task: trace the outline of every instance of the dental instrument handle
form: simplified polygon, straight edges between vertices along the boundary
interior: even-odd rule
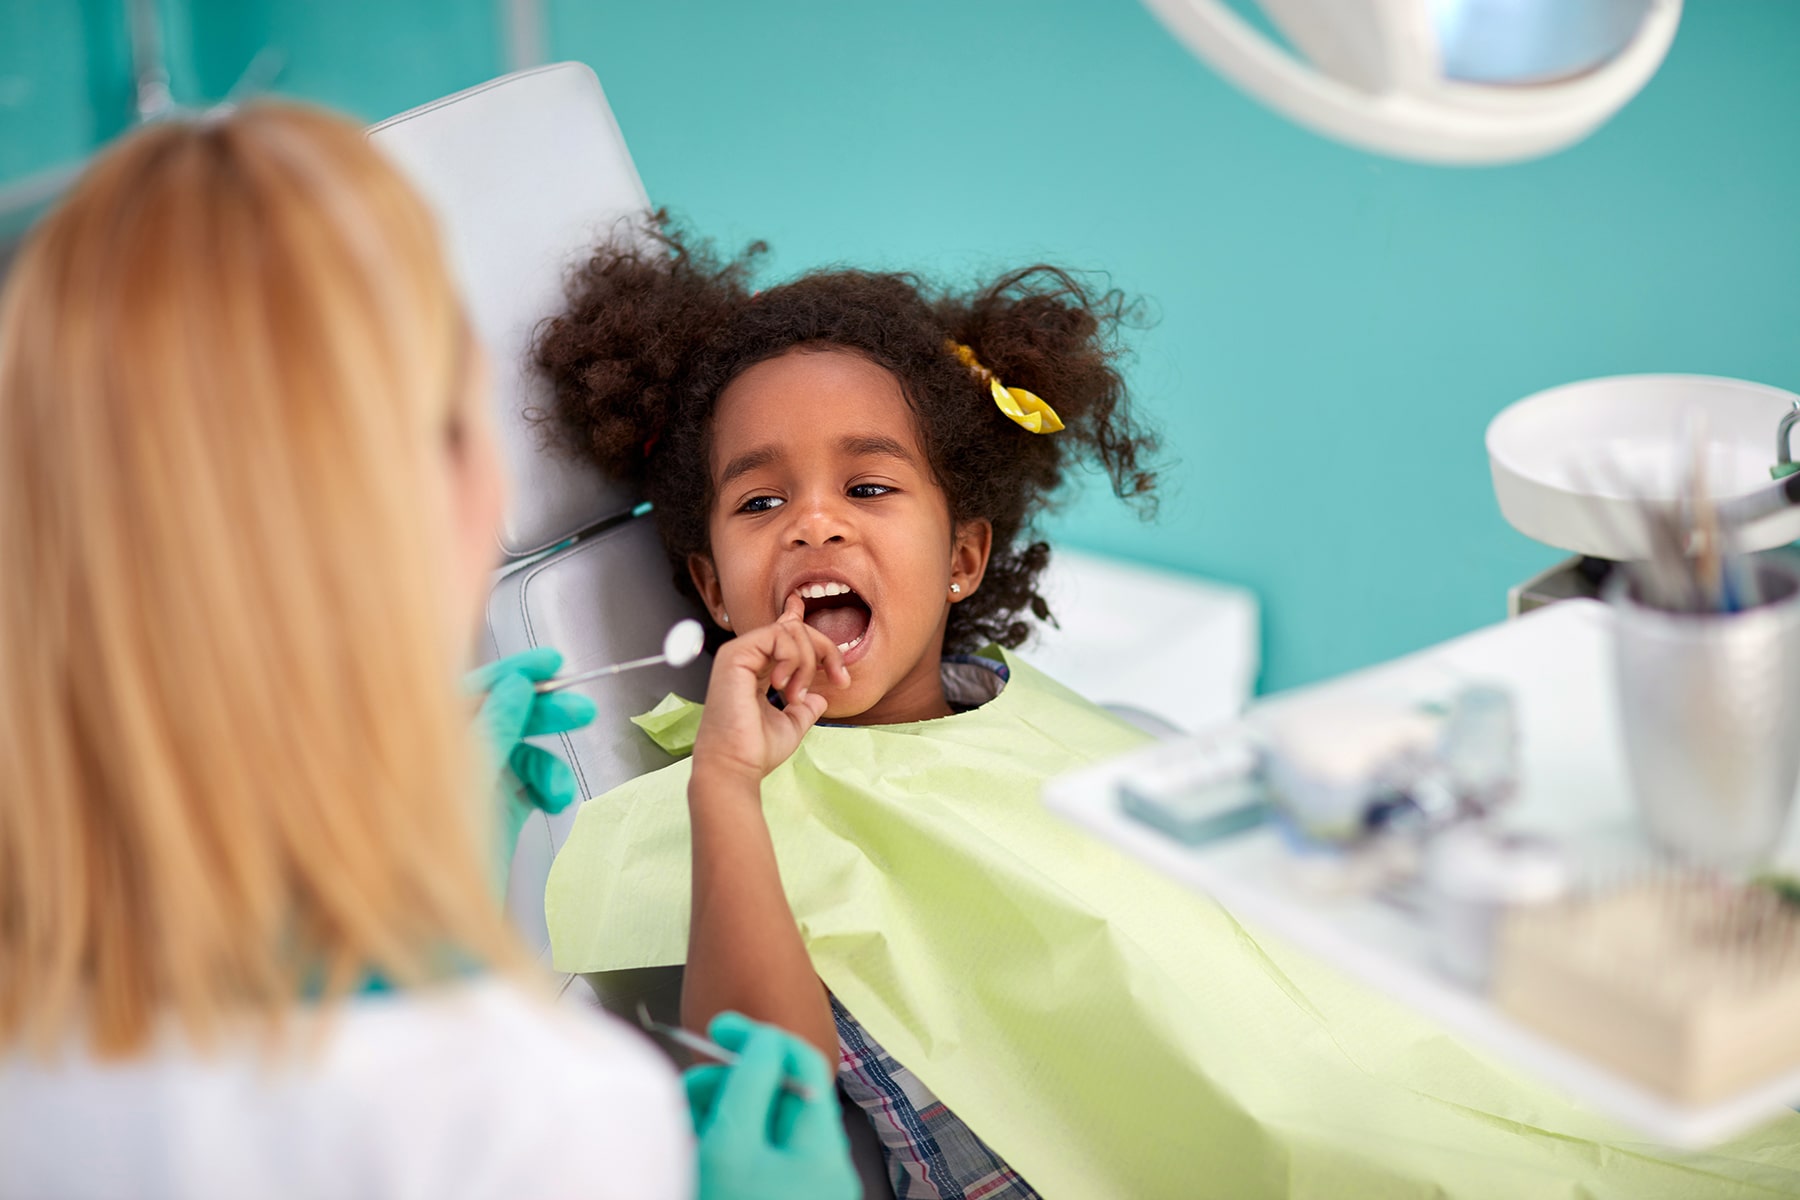
[[[664,663],[677,668],[684,667],[696,660],[703,651],[705,639],[704,630],[697,620],[687,618],[675,623],[665,635],[662,654],[617,663],[563,678],[549,680],[538,684],[535,690],[540,694],[552,692],[603,677],[618,674],[625,671]]]
[[[536,691],[541,694],[553,692],[603,677],[630,670],[664,663],[668,661],[667,656],[659,654],[595,669],[571,676],[544,681],[536,685]]]
[[[647,1006],[640,1002],[638,1006],[639,1023],[647,1030],[662,1035],[691,1051],[710,1057],[727,1066],[735,1066],[739,1060],[739,1055],[709,1039],[683,1028],[659,1022],[650,1017]],[[814,1099],[813,1089],[803,1083],[784,1077],[782,1084],[783,1091],[809,1102]]]

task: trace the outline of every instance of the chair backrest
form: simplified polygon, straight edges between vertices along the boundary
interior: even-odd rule
[[[372,128],[371,140],[401,167],[432,206],[473,323],[492,360],[494,413],[513,488],[499,540],[502,554],[513,563],[497,580],[488,608],[488,652],[497,657],[539,645],[555,646],[573,669],[654,654],[670,623],[699,613],[676,590],[649,516],[633,515],[639,497],[562,449],[537,415],[550,410],[548,383],[532,365],[531,347],[539,326],[563,308],[567,277],[599,243],[648,208],[648,200],[597,78],[584,64],[566,63],[520,72],[401,114]],[[601,680],[586,687],[601,711],[593,727],[546,741],[570,763],[587,798],[671,761],[628,722],[671,690],[696,699],[703,695],[710,659],[682,669],[649,668]],[[528,823],[513,863],[507,909],[524,937],[541,952],[548,948],[542,897],[550,862],[574,821],[574,809]]]
[[[445,246],[473,323],[491,359],[499,438],[515,489],[499,534],[501,551],[510,559],[536,554],[601,521],[629,513],[638,498],[557,449],[533,413],[549,410],[548,382],[531,369],[530,346],[540,323],[560,310],[569,273],[624,219],[640,216],[649,202],[596,76],[583,64],[563,63],[510,75],[406,112],[372,127],[370,139],[410,176],[437,213]]]

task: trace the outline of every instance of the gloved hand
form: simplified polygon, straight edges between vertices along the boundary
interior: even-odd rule
[[[796,1037],[731,1011],[712,1020],[708,1035],[720,1045],[741,1055],[735,1066],[704,1065],[686,1071],[684,1081],[699,1142],[699,1200],[859,1200],[862,1186],[850,1159],[832,1073],[816,1049]],[[782,1088],[784,1077],[809,1087],[813,1098],[805,1101]]]
[[[510,862],[521,828],[533,809],[557,814],[576,799],[577,785],[571,769],[550,751],[524,742],[527,737],[571,731],[589,724],[597,713],[592,701],[570,692],[536,693],[535,683],[553,678],[563,664],[562,654],[551,648],[541,647],[506,657],[469,673],[465,681],[470,690],[488,692],[477,721],[488,738],[493,763],[502,769],[502,819],[497,854],[502,871]]]

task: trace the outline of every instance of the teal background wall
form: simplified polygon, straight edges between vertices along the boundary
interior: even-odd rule
[[[1496,169],[1431,168],[1378,159],[1304,133],[1232,91],[1180,48],[1134,0],[910,0],[906,3],[544,0],[551,56],[589,61],[603,80],[652,196],[728,246],[763,237],[772,243],[771,277],[834,261],[917,269],[959,280],[1039,257],[1101,271],[1153,303],[1159,323],[1138,335],[1131,379],[1143,410],[1166,430],[1171,471],[1159,522],[1146,526],[1092,485],[1048,521],[1055,540],[1248,585],[1265,603],[1265,687],[1285,687],[1403,652],[1501,617],[1506,588],[1559,556],[1511,532],[1494,507],[1482,443],[1484,424],[1512,399],[1573,378],[1634,371],[1717,372],[1800,389],[1800,5],[1780,0],[1693,0],[1665,69],[1620,116],[1583,144],[1544,161]],[[175,13],[186,93],[218,95],[260,44],[281,44],[289,63],[278,86],[377,118],[501,71],[498,7],[466,0],[338,2],[191,0]],[[33,165],[10,140],[29,121],[28,145],[65,145],[104,125],[79,108],[95,102],[18,48],[17,29],[44,40],[48,62],[108,61],[81,39],[85,0],[51,18],[0,15],[0,181]]]
[[[505,61],[501,5],[491,0],[156,0],[157,26],[174,99],[185,105],[204,106],[225,97],[261,49],[270,48],[279,67],[274,89],[376,120],[503,73]],[[135,111],[129,0],[0,0],[0,237],[18,231],[38,209],[18,210],[4,202],[9,184],[15,191],[78,161],[132,123]]]
[[[125,127],[131,111],[128,39],[122,16],[115,20],[109,4],[85,0],[45,3],[40,0],[0,0],[0,185],[79,159],[87,150]]]

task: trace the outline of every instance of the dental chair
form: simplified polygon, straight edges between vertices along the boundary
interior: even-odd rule
[[[569,273],[622,221],[644,213],[649,202],[596,79],[584,65],[564,64],[511,75],[413,110],[375,126],[369,136],[417,185],[433,207],[473,325],[489,356],[496,430],[513,490],[497,541],[503,563],[487,605],[487,651],[496,658],[544,644],[562,650],[569,670],[654,654],[672,622],[701,613],[676,592],[650,517],[636,497],[557,444],[549,384],[531,367],[531,345],[541,323],[561,310]],[[624,719],[654,705],[667,691],[703,695],[707,661],[678,670],[661,666],[620,674],[582,687],[601,712],[589,728],[544,741],[571,765],[584,798],[672,761]],[[551,860],[574,822],[574,806],[554,818],[537,812],[519,839],[506,900],[509,915],[532,949],[548,957],[542,890]]]
[[[597,78],[582,64],[565,63],[520,72],[409,111],[372,127],[370,139],[404,171],[433,207],[472,322],[491,362],[494,417],[513,492],[497,540],[503,563],[487,604],[486,651],[495,658],[545,644],[561,651],[570,671],[655,654],[671,623],[705,614],[677,591],[651,517],[637,496],[557,444],[549,384],[532,366],[531,346],[541,323],[562,310],[568,276],[602,240],[651,206]],[[651,667],[604,678],[582,688],[600,710],[590,727],[542,741],[572,766],[582,797],[592,797],[673,761],[628,721],[672,691],[694,699],[704,696],[710,657],[683,668]],[[508,916],[528,946],[550,964],[544,896],[551,861],[573,826],[577,805],[556,816],[534,813],[517,843],[506,899]],[[641,1001],[662,1021],[678,1021],[679,967],[563,979],[565,991],[632,1021]],[[848,1106],[845,1123],[868,1199],[892,1200],[878,1144],[860,1111]]]

